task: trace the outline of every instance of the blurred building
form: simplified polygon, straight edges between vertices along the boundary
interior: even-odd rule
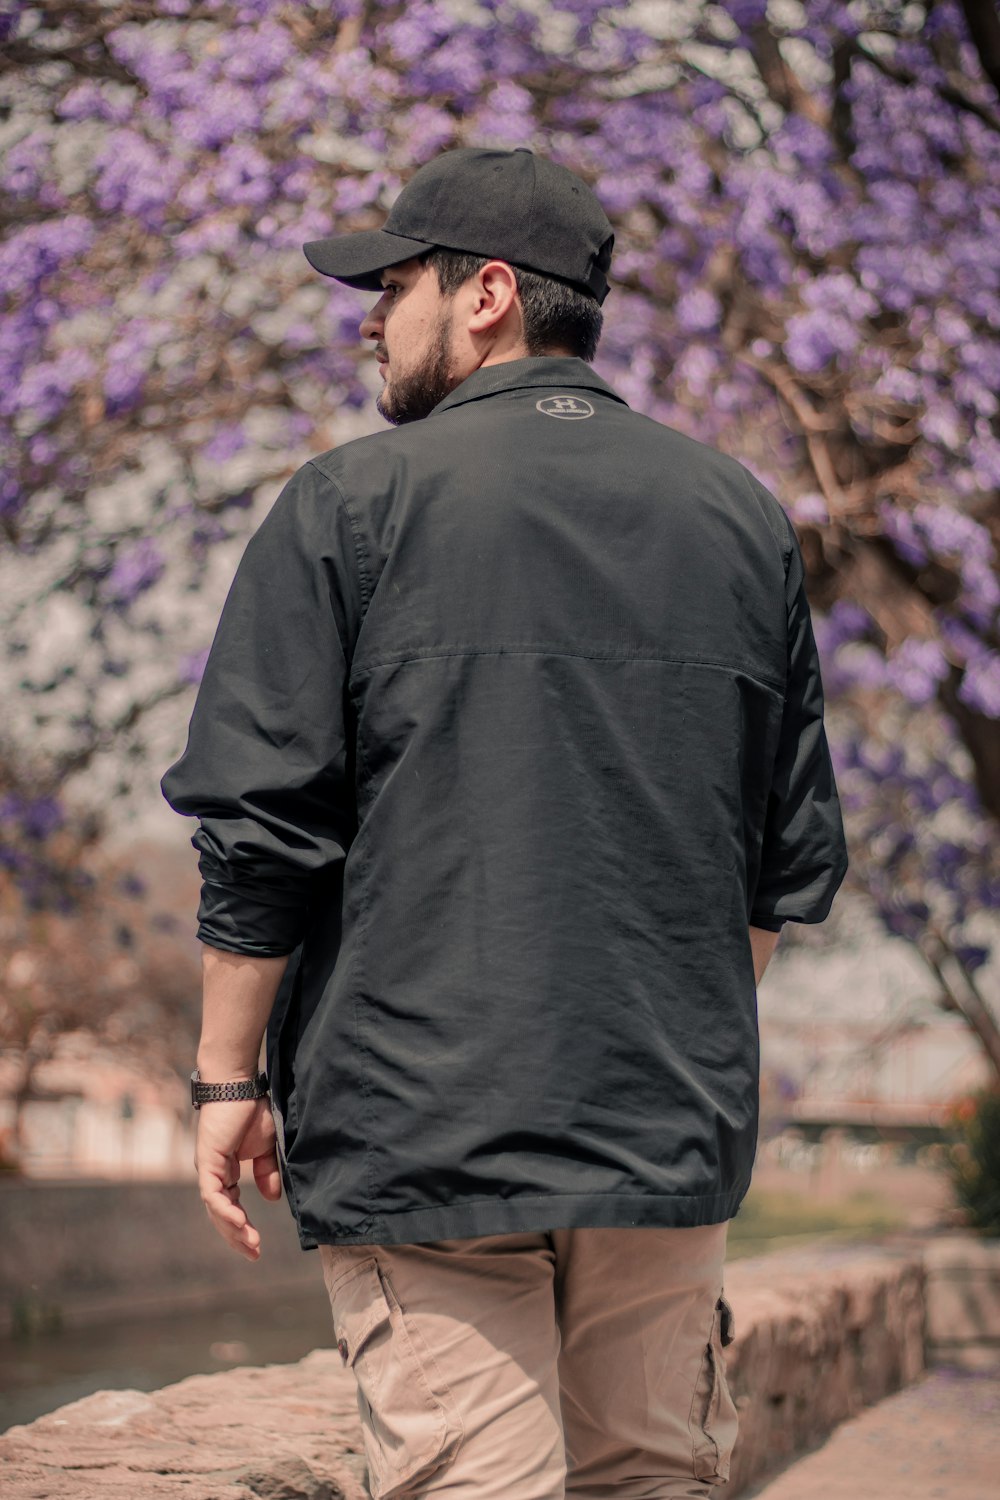
[[[6,1165],[33,1178],[172,1179],[193,1177],[194,1128],[189,1093],[177,1075],[153,1076],[137,1062],[124,1061],[97,1047],[89,1037],[66,1036],[53,1060],[38,1063],[27,1092],[19,1098],[22,1075],[20,1065],[12,1059],[0,1059],[0,1153]]]
[[[983,1049],[961,1016],[941,1009],[938,984],[909,943],[886,937],[876,926],[862,923],[850,945],[819,953],[794,945],[774,958],[758,994],[764,1096],[762,1106],[764,1139],[789,1129],[800,1139],[816,1141],[835,1129],[860,1142],[924,1143],[942,1138],[950,1108],[993,1077]],[[996,988],[995,975],[987,972],[983,983],[988,993]]]

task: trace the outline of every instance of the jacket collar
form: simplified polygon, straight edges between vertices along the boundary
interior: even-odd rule
[[[433,409],[431,417],[452,407],[510,390],[543,387],[559,389],[582,388],[598,392],[623,404],[628,405],[583,359],[567,356],[543,356],[526,358],[479,368],[470,375]]]

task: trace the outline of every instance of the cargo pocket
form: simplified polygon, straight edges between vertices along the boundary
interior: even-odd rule
[[[366,1257],[346,1271],[336,1262],[328,1281],[335,1334],[342,1360],[352,1368],[357,1382],[358,1404],[364,1436],[372,1500],[391,1500],[406,1493],[412,1483],[427,1478],[453,1458],[464,1436],[464,1426],[450,1391],[442,1381],[431,1354],[413,1323],[404,1316],[387,1276],[374,1257]]]
[[[694,1478],[720,1483],[728,1479],[731,1457],[738,1431],[738,1414],[725,1377],[723,1348],[733,1341],[734,1330],[732,1309],[724,1297],[720,1296],[715,1307],[709,1341],[704,1349],[701,1367],[695,1389],[690,1418]]]

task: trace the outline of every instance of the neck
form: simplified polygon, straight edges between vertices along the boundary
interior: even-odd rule
[[[534,357],[549,357],[570,358],[574,357],[571,351],[563,348],[548,348],[542,351],[539,356],[533,356],[523,343],[503,351],[492,350],[488,352],[486,357],[480,362],[478,368]]]

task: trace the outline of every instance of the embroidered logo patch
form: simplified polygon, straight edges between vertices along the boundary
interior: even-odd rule
[[[595,409],[587,400],[571,395],[558,395],[539,400],[536,404],[536,409],[544,414],[561,419],[572,420],[584,419],[595,415]]]

